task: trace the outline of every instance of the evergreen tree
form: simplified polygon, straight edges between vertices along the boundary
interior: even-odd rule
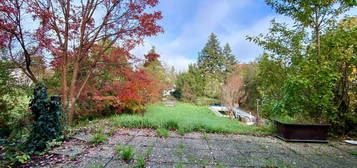
[[[232,51],[228,43],[225,45],[223,51],[222,49],[216,35],[213,32],[210,36],[208,41],[205,46],[199,54],[197,67],[202,71],[204,80],[203,84],[204,91],[204,95],[211,98],[216,98],[220,95],[220,91],[224,81],[226,78],[228,73],[233,71],[234,66],[237,62],[235,57],[232,53]]]
[[[199,54],[198,61],[198,65],[199,69],[201,69],[207,74],[211,74],[209,75],[216,76],[222,74],[222,73],[224,69],[224,56],[218,40],[216,35],[212,32],[211,34],[208,41],[203,49]]]
[[[153,46],[145,56],[145,61],[143,65],[142,69],[151,74],[160,80],[161,82],[166,83],[168,82],[167,79],[168,78],[166,74],[165,69],[160,60],[159,59],[160,55],[156,53],[155,47]]]
[[[236,57],[232,54],[232,51],[230,46],[227,42],[225,46],[224,45],[223,53],[225,61],[225,71],[228,73],[233,71],[234,67],[235,63],[236,65],[237,63]]]
[[[194,102],[196,97],[203,96],[205,91],[205,83],[204,72],[200,69],[195,64],[191,64],[190,66],[189,64],[189,68],[188,72],[181,73],[177,76],[176,85],[176,90],[174,94],[175,97],[182,100]]]
[[[203,96],[205,91],[204,88],[206,84],[206,80],[204,75],[204,71],[202,69],[198,68],[196,64],[192,64],[188,66],[190,67],[189,68],[188,73],[191,75],[195,82],[194,85],[192,84],[196,93],[196,96]]]
[[[168,67],[166,66],[165,70],[167,75],[169,87],[174,87],[175,83],[175,82],[177,78],[176,70],[175,70],[174,66]]]

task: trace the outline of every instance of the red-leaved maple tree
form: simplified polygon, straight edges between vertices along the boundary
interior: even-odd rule
[[[31,70],[31,56],[41,54],[46,56],[50,55],[54,58],[52,64],[57,70],[61,70],[61,92],[65,109],[68,113],[69,124],[72,121],[76,102],[91,76],[100,64],[99,59],[107,51],[114,46],[120,47],[122,50],[129,51],[142,42],[144,37],[151,36],[163,31],[161,27],[157,25],[157,21],[162,18],[161,12],[155,11],[148,12],[148,8],[154,7],[158,4],[158,0],[0,0],[0,46],[12,49],[9,51],[16,49],[17,53],[11,52],[15,55],[20,55],[25,57],[25,65],[23,69],[25,73],[35,82],[37,81],[35,76]],[[80,70],[82,66],[86,66],[87,73],[82,77]],[[97,47],[99,43],[101,47]]]
[[[24,74],[30,78],[33,82],[37,82],[37,79],[33,71],[31,66],[33,61],[32,58],[40,53],[41,48],[39,42],[35,40],[34,32],[24,25],[29,24],[25,22],[26,15],[25,15],[27,7],[25,0],[0,0],[0,50],[5,53],[6,57],[7,55],[17,67],[21,69]]]
[[[159,100],[163,86],[160,80],[153,75],[144,71],[144,70],[139,67],[134,68],[132,64],[128,63],[134,58],[131,58],[130,54],[119,48],[112,48],[107,52],[105,53],[95,71],[92,75],[92,78],[88,79],[88,83],[79,98],[79,103],[81,108],[80,112],[86,115],[104,115],[101,113],[120,113],[126,110],[130,110],[131,112],[138,113],[144,112],[147,103]],[[118,61],[122,64],[117,64]],[[85,70],[85,67],[81,68]]]

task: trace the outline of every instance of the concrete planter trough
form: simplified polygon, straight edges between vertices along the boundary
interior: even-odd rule
[[[311,142],[324,143],[328,143],[328,131],[331,125],[327,124],[294,124],[281,122],[277,120],[274,120],[274,124],[275,123],[277,128],[277,132],[276,137],[289,142]]]

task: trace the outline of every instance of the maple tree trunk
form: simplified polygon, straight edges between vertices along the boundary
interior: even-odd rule
[[[25,52],[26,66],[26,70],[28,73],[28,77],[35,83],[39,82],[38,81],[34,74],[33,73],[30,67],[31,65],[31,59],[29,55]]]
[[[78,99],[86,84],[91,76],[91,75],[93,72],[93,70],[90,70],[90,71],[87,75],[78,92],[77,91],[77,96],[74,98]]]
[[[66,9],[65,14],[65,29],[64,36],[63,53],[63,57],[62,74],[62,78],[61,82],[62,88],[62,103],[64,106],[64,111],[67,112],[68,102],[68,96],[67,92],[68,88],[67,83],[67,76],[68,58],[68,50],[69,32],[69,17],[70,1],[67,1]],[[68,112],[67,115],[69,116]]]
[[[69,104],[67,108],[68,112],[68,120],[69,124],[71,124],[73,120],[74,112],[74,108],[76,99],[75,95],[76,85],[78,75],[79,67],[79,61],[77,58],[73,66],[73,72],[71,81],[69,97]]]
[[[62,67],[62,78],[61,82],[62,88],[62,102],[66,107],[67,103],[67,64],[64,64]],[[65,62],[67,62],[66,60]]]

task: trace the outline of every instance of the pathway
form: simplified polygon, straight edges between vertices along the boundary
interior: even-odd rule
[[[347,167],[345,168],[357,167],[357,156],[350,154],[351,151],[357,151],[357,146],[348,145],[341,142],[331,142],[327,144],[297,143],[287,143],[270,136],[231,135],[196,133],[192,133],[181,136],[171,131],[169,137],[161,138],[156,136],[155,130],[147,129],[118,129],[106,142],[96,146],[87,145],[86,141],[90,138],[89,132],[76,135],[75,138],[65,143],[51,152],[67,156],[64,162],[54,165],[48,165],[44,167],[73,167],[77,168],[106,167],[106,168],[131,167],[136,164],[136,159],[128,164],[121,160],[115,150],[115,146],[120,145],[133,146],[136,157],[145,156],[146,167],[160,168],[165,167],[171,168],[176,167],[282,167],[329,167],[333,168],[340,167]]]

